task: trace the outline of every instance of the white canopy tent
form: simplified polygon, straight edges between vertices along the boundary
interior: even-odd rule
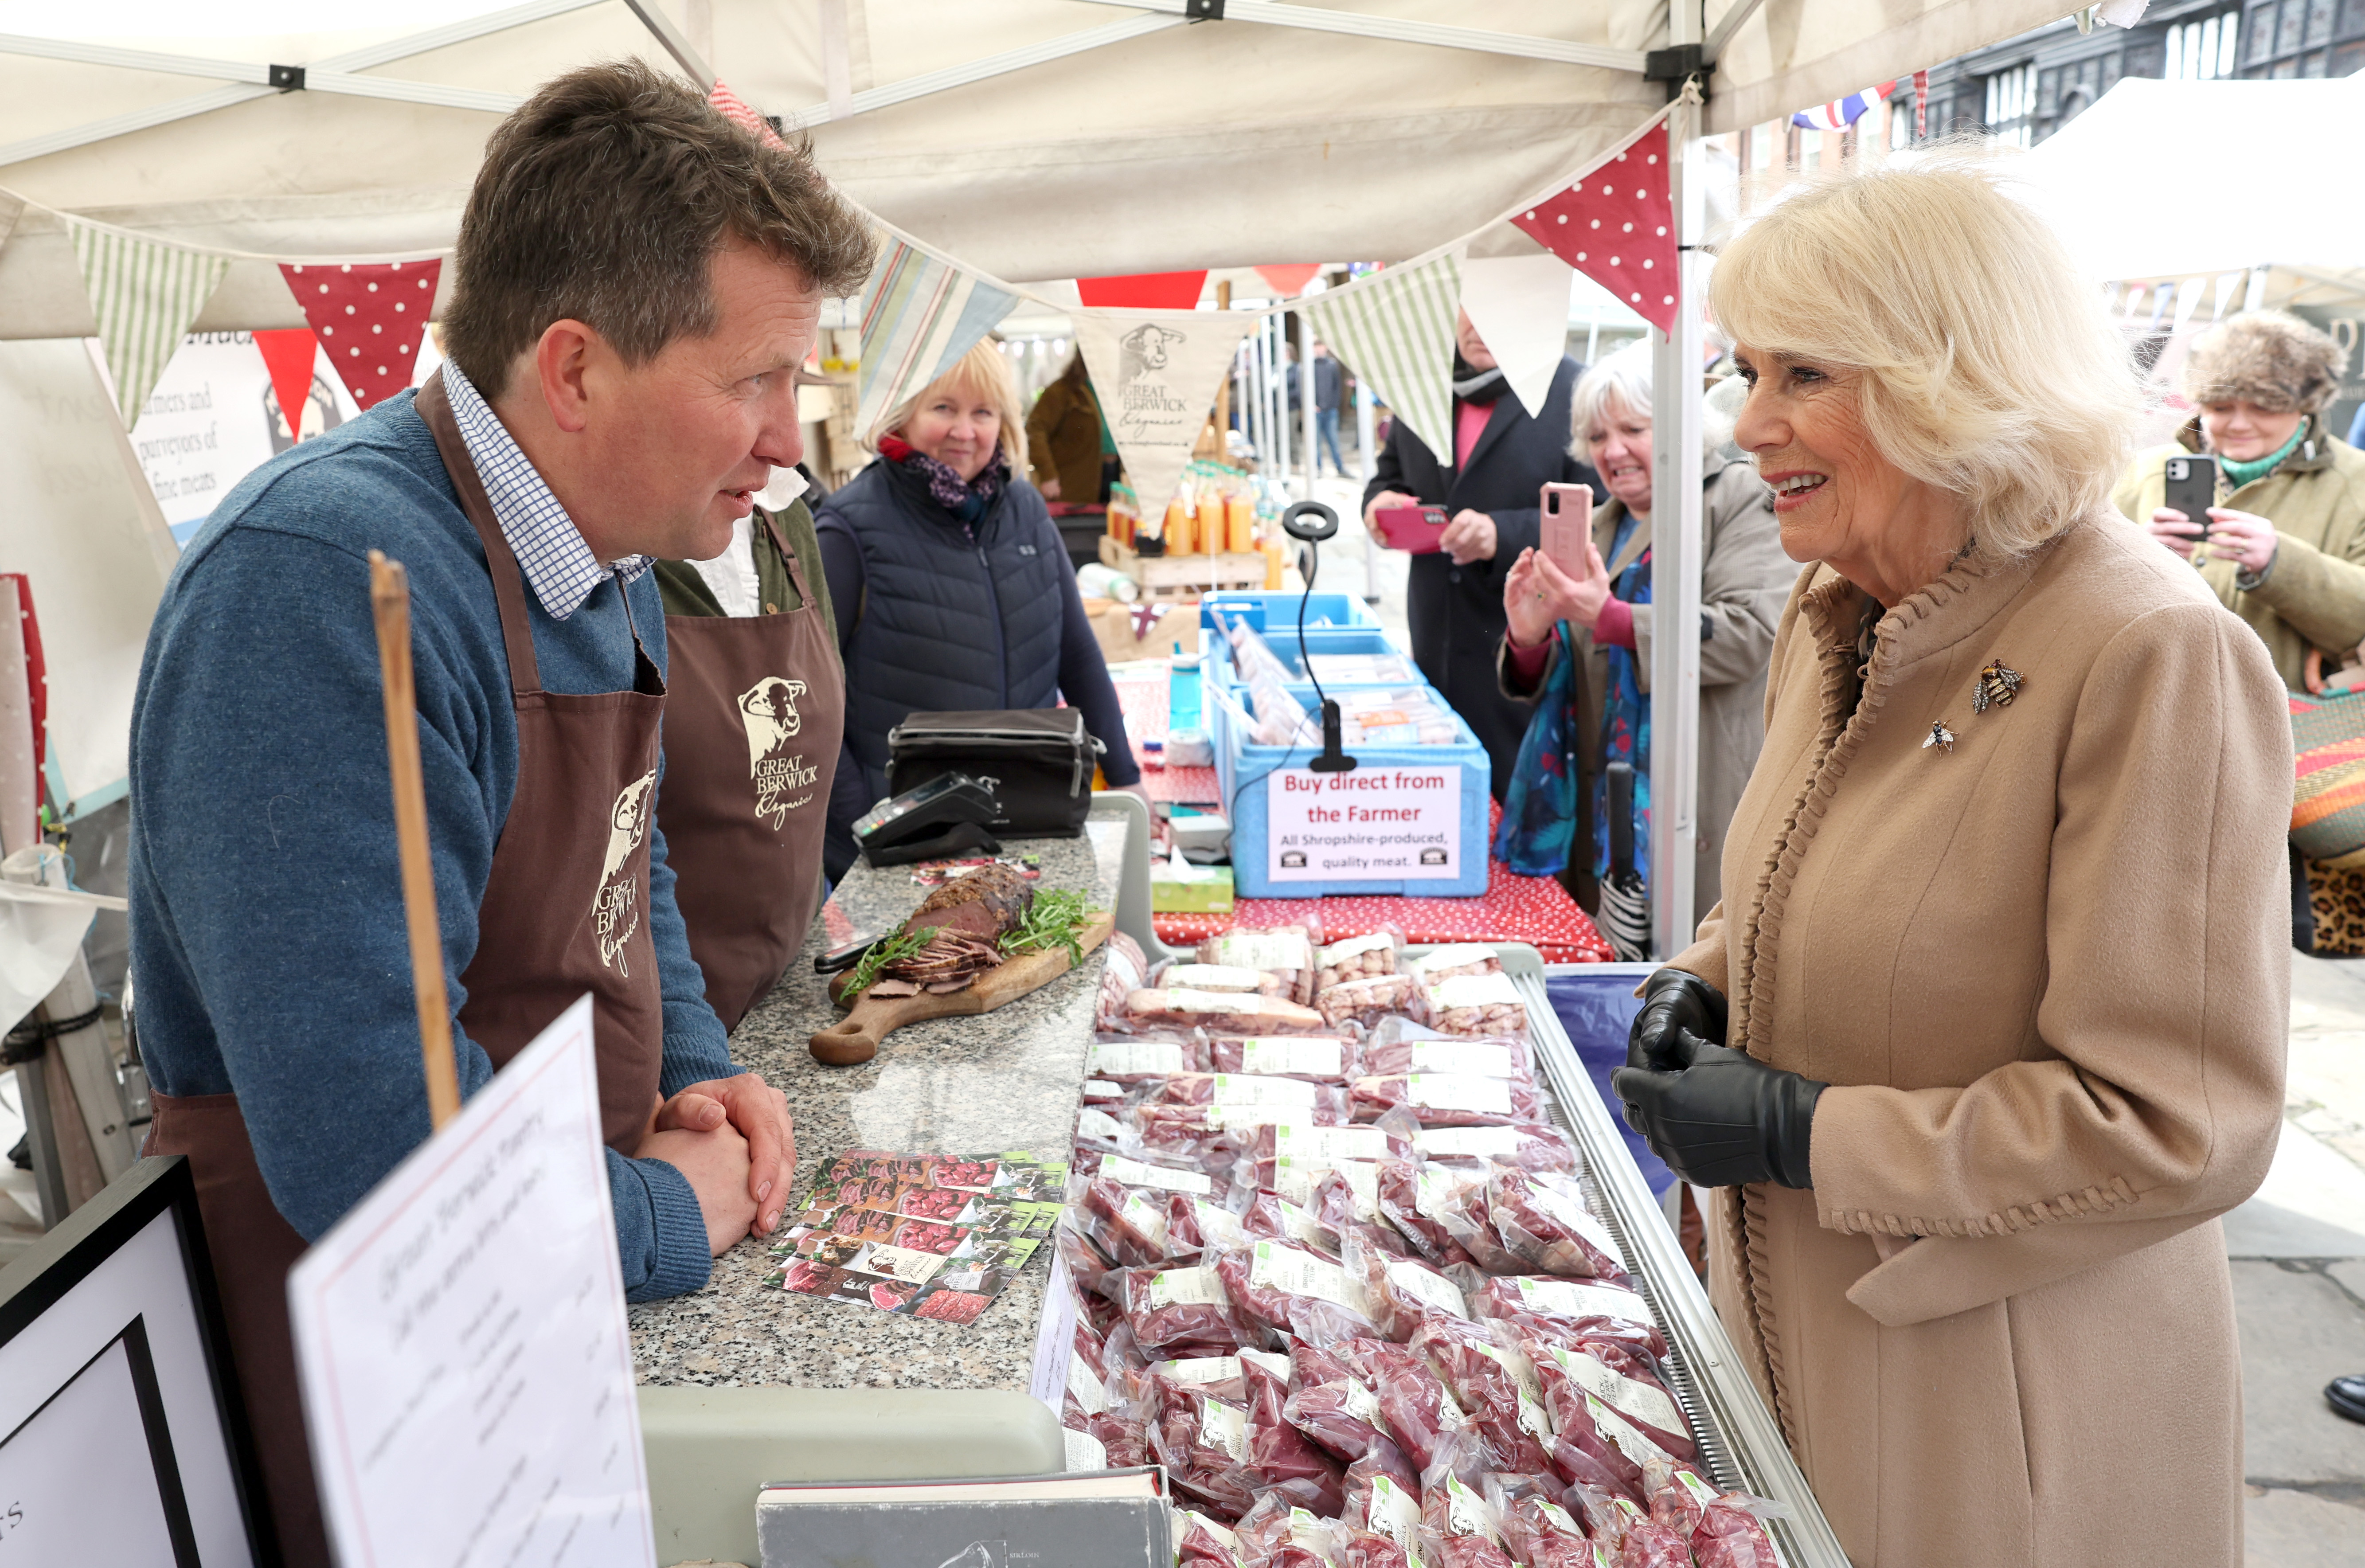
[[[855,199],[930,244],[1003,278],[1058,278],[1344,256],[1397,261],[1478,228],[1623,142],[1691,74],[1701,91],[1673,110],[1679,239],[1705,240],[1698,138],[1836,97],[2058,17],[2065,0],[542,0],[419,31],[367,26],[384,14],[343,0],[319,0],[324,29],[295,36],[83,39],[22,0],[0,9],[8,92],[0,95],[0,186],[30,200],[0,249],[0,340],[83,338],[96,330],[58,209],[158,238],[241,251],[194,330],[285,328],[305,324],[271,260],[418,254],[447,248],[488,131],[541,80],[587,61],[635,53],[730,85],[760,111],[809,129],[821,162]],[[53,724],[99,723],[69,794],[106,780],[159,576],[62,561],[56,543],[97,525],[152,541],[162,525],[134,468],[103,490],[48,486],[28,462],[0,526],[0,566],[84,576],[131,608],[106,629],[44,626],[52,640],[97,640],[75,654],[88,679],[52,693]],[[1697,615],[1699,543],[1698,267],[1687,254],[1682,324],[1660,357],[1656,598],[1676,624]],[[1653,670],[1653,885],[1659,950],[1673,951],[1690,933],[1698,646],[1664,638]],[[0,435],[30,452],[50,438],[36,420]]]

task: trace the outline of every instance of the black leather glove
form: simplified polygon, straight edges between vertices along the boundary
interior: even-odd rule
[[[1815,1103],[1827,1084],[1766,1066],[1743,1053],[1679,1032],[1676,1039],[1683,1065],[1674,1071],[1625,1067],[1612,1074],[1613,1088],[1624,1104],[1627,1121],[1679,1177],[1695,1186],[1714,1187],[1771,1182],[1793,1188],[1810,1187],[1810,1130]]]
[[[1661,1070],[1680,1066],[1685,1058],[1678,1050],[1676,1035],[1681,1029],[1707,1043],[1721,1045],[1726,1037],[1728,1016],[1726,997],[1689,971],[1664,966],[1653,972],[1644,984],[1643,1003],[1630,1030],[1628,1067]]]

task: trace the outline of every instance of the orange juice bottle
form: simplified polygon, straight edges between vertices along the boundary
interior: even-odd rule
[[[1226,498],[1225,510],[1229,551],[1244,553],[1256,550],[1254,506],[1250,498],[1244,495],[1234,494]]]
[[[1165,516],[1163,533],[1166,543],[1166,553],[1170,555],[1193,554],[1194,549],[1193,532],[1194,515],[1179,493],[1169,504]]]
[[[1211,554],[1227,549],[1226,509],[1223,495],[1212,487],[1200,494],[1197,504],[1197,531],[1204,550]]]

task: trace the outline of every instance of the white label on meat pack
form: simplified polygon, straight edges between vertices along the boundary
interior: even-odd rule
[[[1065,1449],[1065,1468],[1068,1473],[1103,1471],[1108,1469],[1106,1450],[1101,1440],[1090,1433],[1062,1428]]]
[[[1386,1475],[1374,1476],[1368,1503],[1366,1528],[1373,1533],[1384,1536],[1409,1551],[1414,1544],[1414,1534],[1420,1521],[1420,1506],[1418,1497],[1401,1487]]]
[[[1522,1393],[1518,1401],[1518,1426],[1548,1446],[1553,1436],[1546,1409]]]
[[[1385,1264],[1386,1276],[1390,1282],[1414,1298],[1458,1317],[1467,1318],[1469,1315],[1463,1294],[1452,1282],[1433,1271],[1405,1260],[1389,1260]]]
[[[1219,1305],[1227,1304],[1227,1294],[1215,1270],[1207,1266],[1189,1269],[1160,1271],[1152,1277],[1149,1288],[1149,1302],[1152,1309],[1176,1305]]]
[[[1459,1431],[1468,1428],[1472,1425],[1471,1417],[1464,1412],[1452,1394],[1440,1387],[1438,1425],[1440,1431]]]
[[[1082,1096],[1085,1101],[1099,1100],[1109,1100],[1122,1098],[1124,1091],[1122,1085],[1108,1080],[1091,1079],[1082,1083]]]
[[[1262,989],[1265,978],[1260,969],[1230,965],[1189,964],[1171,966],[1160,978],[1165,988],[1228,992],[1256,992]]]
[[[1173,1360],[1155,1363],[1150,1370],[1175,1382],[1193,1384],[1199,1384],[1238,1380],[1241,1376],[1239,1357],[1236,1356]]]
[[[1425,1040],[1410,1042],[1410,1071],[1421,1074],[1445,1074],[1492,1079],[1510,1079],[1516,1071],[1509,1045],[1499,1041]]]
[[[1130,1192],[1119,1212],[1119,1218],[1143,1235],[1154,1247],[1164,1249],[1170,1223],[1165,1205],[1140,1191]]]
[[[1677,1482],[1682,1484],[1696,1501],[1703,1506],[1714,1501],[1721,1495],[1715,1488],[1698,1476],[1686,1470],[1677,1470],[1674,1473]]]
[[[1335,968],[1346,959],[1357,958],[1370,952],[1393,946],[1394,937],[1385,931],[1360,936],[1346,938],[1320,948],[1317,956],[1317,968]]]
[[[1194,1510],[1180,1510],[1177,1515],[1179,1522],[1172,1533],[1172,1539],[1179,1543],[1182,1540],[1190,1526],[1194,1525],[1205,1531],[1218,1543],[1228,1550],[1238,1548],[1238,1536],[1232,1529]]]
[[[1482,944],[1454,944],[1434,947],[1416,961],[1424,976],[1474,964],[1499,962],[1496,947]]]
[[[1210,945],[1212,960],[1222,965],[1236,965],[1266,971],[1299,970],[1310,967],[1311,948],[1305,935],[1295,932],[1272,932],[1269,933],[1233,933],[1216,939]]]
[[[1287,1355],[1243,1350],[1239,1357],[1242,1361],[1254,1363],[1285,1383],[1292,1373]]]
[[[1417,1171],[1415,1181],[1416,1212],[1423,1217],[1442,1224],[1452,1201],[1465,1184],[1457,1175],[1441,1167],[1424,1163]]]
[[[1416,1147],[1423,1155],[1435,1158],[1508,1159],[1517,1153],[1523,1137],[1518,1129],[1508,1126],[1424,1129],[1417,1137]]]
[[[1213,1193],[1213,1180],[1204,1173],[1173,1170],[1144,1164],[1124,1157],[1112,1155],[1103,1160],[1100,1170],[1101,1175],[1125,1185],[1154,1188],[1206,1196]]]
[[[1568,1535],[1582,1538],[1584,1533],[1582,1529],[1560,1504],[1538,1501],[1537,1507],[1546,1520],[1557,1529]]]
[[[1267,1104],[1310,1108],[1316,1103],[1319,1086],[1297,1078],[1233,1074],[1216,1074],[1213,1080],[1212,1100],[1227,1105]]]
[[[1339,1078],[1344,1072],[1344,1040],[1333,1037],[1256,1037],[1241,1041],[1243,1071],[1260,1074],[1294,1074],[1310,1077]]]
[[[1080,1114],[1078,1123],[1078,1136],[1115,1140],[1123,1133],[1122,1126],[1112,1116],[1104,1112],[1086,1107]]]
[[[1169,989],[1161,993],[1165,998],[1165,1011],[1189,1014],[1230,1015],[1258,1011],[1261,999],[1246,995]]]
[[[1510,976],[1498,971],[1481,974],[1449,976],[1434,984],[1429,991],[1430,1001],[1437,1009],[1443,1010],[1521,1003],[1522,1000]]]
[[[1468,1489],[1459,1479],[1449,1473],[1446,1481],[1448,1505],[1447,1520],[1450,1533],[1463,1536],[1484,1536],[1500,1546],[1501,1538],[1482,1498]]]
[[[1177,1074],[1186,1070],[1182,1044],[1175,1041],[1130,1039],[1104,1039],[1093,1042],[1087,1069],[1091,1074],[1123,1077]]]
[[[1507,1079],[1448,1074],[1413,1073],[1406,1079],[1407,1102],[1415,1106],[1506,1115],[1511,1113],[1510,1090]]]
[[[1341,1305],[1362,1316],[1367,1316],[1365,1299],[1357,1281],[1342,1267],[1324,1260],[1300,1249],[1267,1240],[1256,1243],[1249,1282],[1252,1287],[1304,1295]]]
[[[1343,1384],[1342,1406],[1348,1415],[1367,1423],[1383,1431],[1388,1430],[1381,1414],[1376,1394],[1359,1381],[1350,1379]]]
[[[1089,1415],[1101,1413],[1108,1407],[1109,1402],[1104,1385],[1082,1357],[1071,1355],[1069,1365],[1067,1387],[1081,1407]]]
[[[1302,1163],[1352,1160],[1377,1161],[1390,1157],[1388,1134],[1375,1126],[1305,1126],[1284,1124],[1276,1128],[1275,1154],[1289,1157]]]
[[[1205,1107],[1202,1121],[1210,1131],[1237,1130],[1272,1125],[1304,1111],[1302,1106],[1250,1103],[1235,1104],[1218,1103]]]
[[[1246,1450],[1246,1415],[1244,1411],[1211,1398],[1203,1400],[1198,1435],[1203,1445],[1224,1452],[1236,1463],[1244,1461]]]
[[[1335,1172],[1346,1182],[1352,1196],[1356,1216],[1373,1221],[1379,1217],[1376,1192],[1377,1164],[1361,1161],[1301,1160],[1283,1155],[1275,1159],[1273,1190],[1282,1197],[1300,1205],[1314,1203],[1316,1190],[1325,1177]]]
[[[1587,1353],[1554,1347],[1552,1355],[1570,1378],[1591,1394],[1645,1427],[1674,1434],[1689,1430],[1674,1401],[1661,1389],[1620,1374]]]
[[[1194,1211],[1204,1240],[1209,1243],[1246,1245],[1249,1239],[1248,1234],[1237,1216],[1228,1211],[1204,1200],[1194,1201]]]
[[[1622,1266],[1622,1256],[1606,1226],[1573,1197],[1549,1185],[1544,1178],[1535,1178],[1529,1183],[1537,1205]]]
[[[1523,1398],[1541,1401],[1542,1394],[1541,1379],[1531,1361],[1522,1354],[1493,1345],[1473,1345],[1474,1349],[1496,1361],[1511,1374]]]
[[[1527,1307],[1550,1316],[1571,1317],[1602,1316],[1647,1327],[1654,1325],[1647,1305],[1637,1293],[1603,1285],[1579,1283],[1564,1280],[1525,1276],[1515,1279],[1514,1283]]]
[[[1332,1243],[1327,1239],[1328,1230],[1306,1210],[1284,1200],[1278,1201],[1284,1233],[1303,1244],[1319,1249],[1328,1249]]]
[[[1597,1397],[1589,1394],[1586,1397],[1586,1408],[1600,1434],[1637,1466],[1643,1466],[1654,1460],[1664,1462],[1669,1457],[1646,1437]]]

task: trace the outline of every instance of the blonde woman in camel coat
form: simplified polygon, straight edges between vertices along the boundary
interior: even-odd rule
[[[2136,404],[2125,354],[2048,231],[1972,166],[1938,160],[1834,183],[1787,200],[1728,247],[1713,280],[1713,306],[1753,386],[1735,434],[1775,491],[1786,552],[1806,565],[1781,620],[1768,673],[1766,742],[1726,838],[1723,901],[1672,966],[1653,976],[1618,1090],[1630,1119],[1688,1180],[1720,1189],[1709,1222],[1712,1296],[1856,1568],[2232,1566],[2240,1561],[2240,1372],[2219,1215],[2254,1191],[2280,1129],[2288,985],[2284,840],[2292,776],[2281,684],[2261,644],[2186,568],[2107,507]]]

